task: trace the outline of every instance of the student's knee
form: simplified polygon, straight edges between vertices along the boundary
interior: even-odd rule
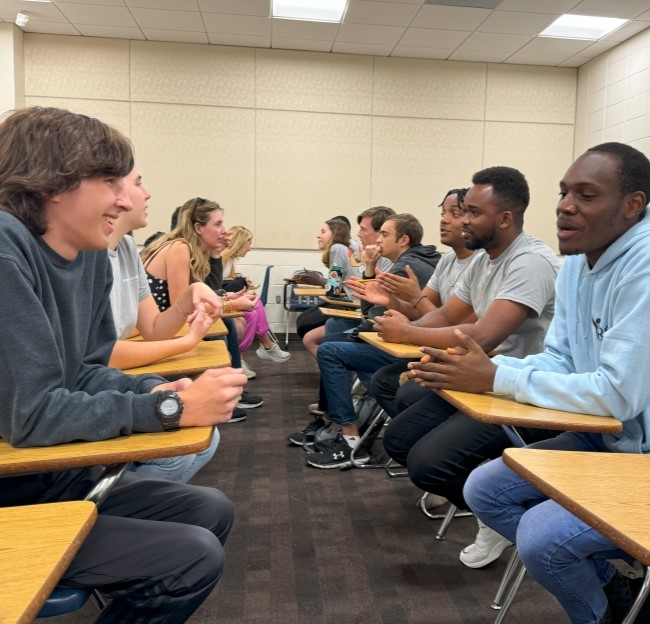
[[[533,573],[538,567],[547,565],[553,555],[559,554],[556,545],[559,527],[554,522],[550,522],[543,502],[526,511],[521,518],[517,530],[517,547],[521,558],[527,568]]]
[[[492,487],[495,483],[499,483],[499,474],[505,466],[500,458],[483,464],[474,469],[469,475],[464,487],[463,494],[467,503],[472,510],[477,511],[484,509],[486,505],[494,499],[491,493]]]
[[[174,552],[175,556],[170,557],[170,561],[174,566],[173,573],[178,579],[183,588],[177,591],[193,594],[217,583],[222,575],[224,568],[224,550],[220,541],[210,530],[195,526],[185,525],[180,525],[179,530],[175,536]]]

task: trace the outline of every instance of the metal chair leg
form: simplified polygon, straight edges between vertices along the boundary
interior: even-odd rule
[[[353,466],[357,468],[370,468],[372,469],[385,468],[387,464],[385,463],[376,463],[372,464],[368,463],[364,464],[360,463],[355,459],[357,450],[362,447],[367,439],[376,428],[382,426],[387,417],[385,412],[382,408],[371,421],[363,435],[361,436],[357,446],[351,452],[350,457]]]
[[[491,605],[492,608],[498,610],[502,609],[504,596],[511,584],[512,580],[516,573],[519,566],[524,567],[522,562],[515,547],[509,559],[496,594]]]
[[[502,624],[503,621],[509,609],[526,574],[526,569],[522,563],[521,569],[517,572],[507,593],[496,618],[494,624]]]
[[[633,624],[640,610],[644,604],[650,591],[650,567],[646,567],[644,580],[640,591],[635,601],[630,610],[621,624]]]

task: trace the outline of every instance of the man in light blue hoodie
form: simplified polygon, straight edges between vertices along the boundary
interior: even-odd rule
[[[418,366],[416,375],[427,388],[452,388],[475,392],[491,391],[513,395],[518,401],[553,409],[615,417],[623,423],[623,431],[617,435],[568,432],[530,446],[546,449],[601,452],[650,453],[650,385],[647,381],[650,359],[650,217],[645,212],[650,193],[650,161],[638,150],[620,143],[606,143],[590,149],[573,163],[560,183],[560,198],[556,211],[560,253],[568,255],[557,279],[555,316],[547,334],[544,353],[520,359],[499,356],[490,361],[470,336],[460,335],[467,351],[460,349],[455,353],[425,349],[438,363]],[[516,544],[529,573],[558,599],[572,623],[606,624],[621,621],[631,598],[626,579],[605,560],[590,558],[593,553],[615,547],[611,542],[543,494],[497,459],[474,470],[463,491],[470,507],[485,524]]]

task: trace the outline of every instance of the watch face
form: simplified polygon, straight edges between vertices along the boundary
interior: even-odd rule
[[[160,404],[160,412],[165,416],[173,416],[179,413],[179,404],[175,399],[171,398],[165,398]]]

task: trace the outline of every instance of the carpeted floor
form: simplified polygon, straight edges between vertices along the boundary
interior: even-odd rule
[[[429,520],[415,507],[419,493],[407,478],[388,478],[383,470],[319,470],[306,466],[302,449],[286,444],[286,435],[302,428],[309,418],[306,406],[317,398],[317,366],[300,344],[291,343],[292,360],[282,364],[259,360],[252,351],[246,361],[259,375],[247,388],[265,399],[264,407],[249,411],[248,421],[220,427],[221,443],[214,460],[195,477],[195,483],[219,487],[233,500],[238,516],[228,543],[226,572],[217,589],[189,622],[198,624],[490,624],[498,614],[490,606],[510,550],[499,561],[482,570],[467,569],[458,560],[458,552],[473,540],[477,528],[474,518],[455,518],[444,541],[434,539],[438,521]],[[530,579],[526,579],[505,623],[546,624],[567,621],[556,601]],[[75,624],[93,621],[94,607],[89,605],[75,615],[46,620],[52,624]]]

